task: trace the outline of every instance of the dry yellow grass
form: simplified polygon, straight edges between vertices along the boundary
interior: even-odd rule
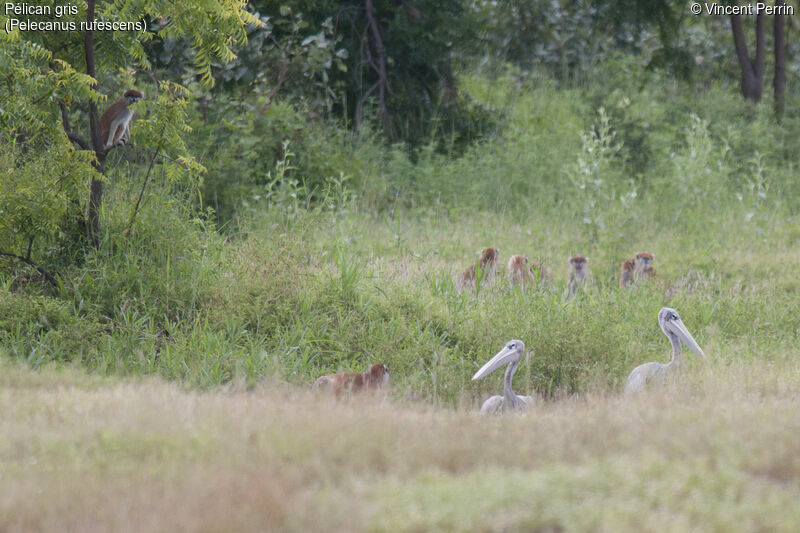
[[[633,396],[611,394],[583,395],[542,403],[530,415],[482,419],[470,405],[454,411],[394,400],[333,402],[267,382],[250,391],[187,392],[154,379],[135,383],[101,380],[80,374],[30,371],[10,364],[0,365],[0,531],[535,531],[800,531],[800,368],[792,363],[779,367],[758,364],[708,368],[660,390]]]

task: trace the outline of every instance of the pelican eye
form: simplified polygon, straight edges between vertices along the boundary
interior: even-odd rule
[[[671,317],[673,321],[674,320],[678,320],[679,319],[678,315],[673,313]]]

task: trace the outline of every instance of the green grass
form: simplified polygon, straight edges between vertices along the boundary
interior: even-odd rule
[[[522,338],[533,352],[530,363],[519,370],[515,386],[547,395],[583,391],[600,386],[614,389],[636,363],[667,359],[670,347],[655,322],[660,306],[674,306],[706,352],[721,361],[781,360],[796,354],[800,345],[797,279],[790,268],[800,257],[796,248],[770,254],[793,236],[791,227],[777,223],[763,237],[736,219],[719,224],[719,237],[711,242],[667,230],[643,229],[637,240],[620,249],[571,235],[570,227],[554,225],[543,235],[544,220],[520,226],[511,214],[477,213],[467,219],[448,221],[427,212],[398,211],[393,218],[375,215],[310,213],[299,222],[276,224],[267,220],[250,228],[246,238],[212,243],[204,254],[165,256],[167,274],[131,273],[130,260],[96,260],[106,271],[75,280],[73,301],[9,291],[0,294],[0,313],[7,322],[2,336],[9,352],[36,365],[53,360],[76,362],[105,374],[154,374],[199,386],[217,385],[242,376],[251,382],[272,375],[295,383],[310,383],[320,374],[342,370],[361,370],[380,360],[391,367],[399,395],[421,396],[452,404],[463,394],[479,395],[499,385],[491,380],[475,387],[467,382],[476,368],[510,338]],[[502,264],[495,284],[483,287],[477,296],[455,293],[451,277],[473,261],[478,251],[489,244],[500,248],[502,260],[517,252],[548,264],[555,272],[555,288],[524,294],[508,289]],[[657,282],[630,291],[616,287],[617,264],[642,248],[655,252],[659,276]],[[588,255],[596,284],[571,303],[564,300],[568,256],[579,253]],[[139,263],[151,268],[153,259],[143,258]]]
[[[0,271],[0,470],[8,488],[0,495],[0,530],[122,529],[136,523],[146,530],[537,531],[798,530],[797,402],[800,343],[800,245],[796,121],[790,114],[778,127],[763,106],[747,111],[733,92],[717,88],[687,97],[667,80],[604,91],[603,87],[557,90],[540,80],[490,79],[479,72],[463,78],[471,94],[504,112],[504,127],[456,158],[427,147],[412,153],[316,126],[309,133],[325,150],[291,156],[292,145],[227,191],[226,206],[240,206],[233,220],[220,220],[197,208],[197,189],[169,181],[157,167],[132,231],[125,233],[141,177],[133,165],[112,171],[104,202],[102,247],[65,258],[71,247],[37,241],[36,256],[61,276],[59,288],[47,287],[18,264]],[[633,398],[618,395],[625,376],[640,362],[668,360],[669,344],[655,321],[660,306],[674,306],[710,360],[702,364],[690,355],[688,377],[665,389]],[[480,401],[502,389],[500,373],[472,384],[472,374],[510,338],[522,338],[531,352],[515,374],[514,389],[543,399],[526,418],[478,419]],[[304,394],[321,373],[364,370],[377,361],[390,366],[393,384],[385,402],[328,404]],[[508,289],[504,264],[514,252],[546,264],[555,274],[554,288],[523,292]],[[473,294],[455,292],[453,280],[487,245],[500,248],[498,279]],[[655,253],[658,279],[633,290],[617,287],[618,265],[641,249]],[[569,303],[564,296],[570,255],[588,255],[594,283]],[[208,188],[235,181],[237,169],[222,146]],[[303,114],[281,106],[286,123],[304,123]]]

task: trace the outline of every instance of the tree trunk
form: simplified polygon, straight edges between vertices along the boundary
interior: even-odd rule
[[[756,102],[760,100],[762,92],[763,83],[765,52],[765,16],[762,12],[756,16],[756,49],[755,60],[751,60],[747,48],[745,41],[744,31],[740,15],[732,14],[730,19],[732,32],[737,59],[741,70],[741,91],[744,98]],[[739,1],[733,0],[732,5],[737,6]]]
[[[441,62],[439,70],[440,82],[444,104],[448,106],[456,104],[458,102],[459,94],[458,84],[449,59]]]
[[[371,42],[375,49],[378,61],[377,66],[371,61],[372,65],[378,76],[377,86],[379,94],[379,112],[385,135],[393,142],[397,142],[399,138],[386,102],[387,96],[392,94],[392,90],[388,80],[386,51],[383,42],[379,29],[375,9],[372,0],[365,0],[365,12],[368,23],[369,32],[372,38]]]
[[[774,53],[775,67],[773,83],[775,102],[775,111],[777,119],[780,123],[784,110],[785,98],[786,73],[785,70],[786,57],[785,36],[785,19],[781,10],[785,5],[785,0],[776,0],[775,4],[778,9],[778,14],[774,15]]]
[[[87,236],[95,248],[99,248],[100,240],[100,228],[99,213],[102,202],[103,188],[103,182],[93,178],[91,184],[89,201],[87,213]],[[89,109],[89,114],[91,145],[97,160],[92,164],[99,173],[104,174],[104,166],[106,155],[99,129],[97,104],[90,100]],[[84,49],[87,74],[96,80],[94,56],[94,38],[93,31],[90,27],[86,32],[84,37]],[[94,21],[96,0],[87,0],[87,13],[86,17],[87,23],[91,25]]]

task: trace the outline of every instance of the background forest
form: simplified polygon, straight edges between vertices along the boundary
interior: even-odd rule
[[[219,529],[456,530],[681,530],[699,521],[715,531],[741,527],[794,531],[800,518],[791,502],[800,492],[800,448],[781,428],[798,428],[800,325],[800,188],[799,43],[797,15],[693,15],[685,2],[392,0],[330,1],[83,0],[77,14],[28,16],[0,13],[4,28],[9,20],[145,22],[145,31],[45,31],[20,28],[0,32],[0,369],[8,439],[0,447],[9,478],[28,482],[0,508],[17,510],[4,524],[14,530],[59,528],[69,501],[58,492],[88,471],[86,501],[114,474],[166,497],[151,529]],[[376,427],[376,440],[333,440],[323,459],[350,465],[349,451],[365,459],[370,476],[318,465],[312,443],[337,431],[315,416],[319,406],[301,392],[321,374],[362,370],[382,361],[392,370],[392,401],[409,406],[395,423],[387,406],[362,414],[350,405],[326,406],[328,416],[346,427],[359,427],[362,415]],[[634,365],[668,358],[668,345],[655,320],[660,306],[674,306],[712,361],[687,384],[631,405],[615,396]],[[499,420],[486,434],[470,411],[500,389],[500,376],[471,383],[472,374],[511,338],[521,338],[532,351],[516,373],[515,387],[545,401],[541,417],[523,427]],[[515,252],[551,267],[556,286],[524,293],[504,281],[459,293],[453,279],[489,245],[500,248],[501,266]],[[140,89],[127,145],[104,150],[98,120],[125,89]],[[620,263],[642,249],[655,253],[659,279],[630,291],[617,286]],[[502,446],[504,429],[521,441],[542,441],[542,455],[524,455],[508,486],[503,478],[516,462],[510,453],[486,460],[481,442]],[[670,517],[641,524],[629,501],[659,509],[649,488],[627,474],[630,463],[658,478]],[[42,514],[33,503],[49,469],[25,469],[33,453],[46,465],[80,464],[46,491],[53,511]],[[616,511],[593,514],[583,503],[547,508],[552,486],[610,495],[596,506]],[[588,255],[595,283],[571,302],[564,295],[572,255]],[[210,479],[235,495],[242,525],[190,489]],[[273,468],[269,482],[217,477],[230,453],[240,458],[235,469]],[[668,429],[721,440],[696,442],[698,457],[721,457],[720,462],[672,463],[688,454]],[[298,394],[305,413],[295,420],[273,406],[281,394]],[[202,396],[199,391],[230,394],[271,417],[275,429],[263,434],[251,410],[225,396]],[[178,492],[202,510],[203,526],[192,527],[195,512],[169,514]],[[329,490],[344,485],[372,503],[355,511]],[[781,448],[764,456],[739,443],[739,430]],[[195,481],[170,477],[199,457],[212,457]],[[96,514],[70,514],[67,523],[82,531]],[[51,403],[71,412],[26,419]],[[419,453],[385,450],[405,436]],[[590,443],[595,436],[621,452],[613,458]],[[136,470],[145,459],[161,466],[151,478]],[[675,401],[697,401],[694,411],[669,411]],[[578,432],[582,452],[553,424]],[[478,503],[458,486],[495,495]],[[50,391],[77,390],[79,397],[42,398]],[[137,510],[102,521],[113,530]],[[229,427],[227,412],[239,413],[242,427]],[[130,380],[146,379],[141,392],[125,388]],[[321,505],[308,515],[297,512],[309,501]],[[199,404],[212,418],[193,422]],[[80,424],[86,407],[97,424]],[[171,427],[157,425],[172,416],[183,417]],[[41,409],[18,406],[18,394]],[[461,434],[462,444],[434,439]],[[643,412],[666,408],[665,420]],[[516,500],[511,485],[530,497]],[[765,503],[755,511],[742,501]],[[525,477],[547,467],[543,478]],[[628,415],[643,425],[631,430]]]

